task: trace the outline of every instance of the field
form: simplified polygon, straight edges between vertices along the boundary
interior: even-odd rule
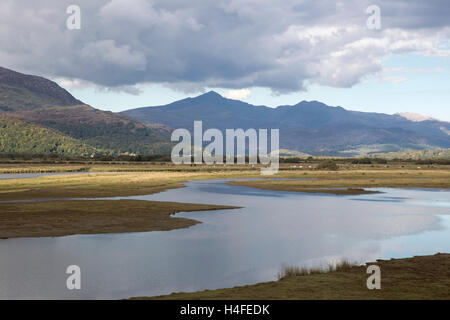
[[[84,172],[83,174],[75,175],[48,176],[28,179],[0,180],[0,200],[12,200],[54,198],[91,198],[151,194],[169,189],[182,187],[184,182],[191,180],[212,179],[224,179],[263,178],[262,180],[230,182],[236,184],[266,189],[319,193],[351,194],[364,193],[364,188],[383,187],[446,188],[450,188],[450,165],[434,165],[420,166],[412,164],[400,163],[385,165],[363,165],[341,164],[338,171],[314,170],[317,164],[313,163],[306,163],[301,166],[283,165],[280,169],[279,173],[273,176],[261,176],[258,167],[240,166],[177,166],[170,164],[100,164],[75,164],[53,165],[31,164],[6,164],[0,165],[0,173],[63,172]],[[292,179],[304,179],[287,181],[273,179],[273,178]]]

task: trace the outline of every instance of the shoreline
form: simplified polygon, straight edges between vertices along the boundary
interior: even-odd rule
[[[192,219],[172,216],[180,212],[204,211],[238,209],[238,207],[215,205],[198,204],[137,200],[59,200],[57,201],[0,204],[0,239],[22,238],[58,237],[71,235],[94,234],[130,233],[157,231],[166,231],[190,227],[202,222]]]
[[[154,194],[171,189],[184,187],[186,182],[195,180],[261,178],[258,172],[253,171],[231,172],[224,171],[212,172],[169,172],[152,172],[104,173],[56,175],[32,178],[0,180],[0,220],[3,224],[0,228],[0,239],[18,236],[56,236],[76,234],[78,229],[72,226],[83,225],[78,233],[99,234],[105,232],[131,232],[163,230],[169,230],[176,220],[172,218],[162,223],[155,220],[155,216],[146,216],[147,221],[142,222],[151,228],[141,229],[138,225],[130,229],[113,228],[109,230],[111,222],[105,217],[113,218],[112,211],[122,215],[114,205],[116,200],[96,200],[96,198],[108,198]],[[363,188],[387,187],[394,188],[429,188],[450,189],[450,170],[407,170],[403,169],[393,170],[378,170],[302,171],[292,170],[279,172],[276,176],[255,180],[224,182],[229,184],[278,191],[292,191],[312,193],[343,195],[357,195],[378,192]],[[162,209],[161,213],[189,211],[190,204],[172,203]],[[147,212],[153,212],[162,202],[147,202]],[[101,201],[102,206],[94,207],[86,207],[86,201]],[[102,207],[110,208],[110,214],[104,213],[103,222],[97,214],[103,211]],[[124,212],[132,212],[137,203],[129,200],[120,201],[129,201],[130,209],[123,209]],[[25,223],[24,217],[33,217],[33,212],[40,216],[40,220],[32,219]],[[68,211],[72,212],[65,222],[61,214]],[[142,217],[132,217],[130,224],[135,219],[142,221]],[[30,200],[30,202],[12,202],[10,201]],[[22,233],[21,229],[25,228],[28,233]],[[56,224],[58,232],[52,231]],[[88,226],[91,217],[92,226]],[[207,207],[213,209],[220,206]],[[83,198],[82,202],[78,199]]]
[[[407,258],[384,260],[378,260],[374,262],[368,262],[364,265],[345,268],[327,272],[288,276],[280,280],[228,288],[193,292],[181,292],[158,296],[146,297],[133,297],[129,300],[332,300],[378,300],[382,299],[393,300],[408,300],[425,299],[446,300],[450,299],[450,253],[438,253],[433,255],[417,256]],[[380,267],[381,273],[381,290],[369,290],[366,285],[367,278],[371,275],[366,272],[368,265],[376,265]]]
[[[134,196],[152,194],[175,188],[183,187],[186,182],[194,180],[227,179],[261,178],[257,170],[217,171],[211,172],[203,171],[176,171],[110,172],[44,176],[37,178],[7,179],[0,179],[0,200],[19,200],[43,198],[102,198],[122,196]],[[450,189],[450,166],[438,170],[398,169],[371,169],[328,171],[319,171],[283,170],[271,177],[252,181],[233,181],[228,183],[235,185],[239,185],[263,189],[283,191],[295,191],[312,193],[345,194],[355,195],[374,192],[364,189],[381,187],[392,188],[417,188]],[[272,178],[295,179],[299,180],[276,180]]]
[[[49,197],[53,200],[38,202],[0,203],[0,238],[40,237],[55,237],[79,234],[95,234],[137,232],[165,231],[189,227],[202,222],[191,219],[171,216],[178,212],[232,209],[240,207],[139,200],[97,200],[92,198],[129,196],[154,193],[181,187],[188,181],[219,179],[261,178],[258,171],[177,172],[167,171],[139,172],[101,173],[49,176],[34,178],[0,180],[0,200],[35,200]],[[448,292],[443,290],[450,287],[450,254],[376,261],[382,265],[383,289],[379,292],[366,290],[365,283],[368,276],[363,266],[353,267],[349,270],[289,277],[281,280],[231,288],[187,293],[177,293],[165,296],[149,297],[135,297],[135,299],[282,299],[450,299]],[[347,192],[358,195],[365,188],[385,187],[390,188],[450,189],[450,167],[438,170],[342,170],[334,172],[285,170],[270,178],[255,180],[224,182],[234,185],[242,185],[261,189],[318,193],[330,193],[339,192],[338,196]],[[279,180],[271,178],[282,178],[297,180]],[[391,286],[401,288],[392,291]]]

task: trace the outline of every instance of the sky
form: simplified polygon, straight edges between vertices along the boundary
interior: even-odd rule
[[[45,76],[57,82],[80,100],[102,110],[120,111],[144,106],[161,105],[211,90],[229,98],[242,100],[252,104],[269,106],[292,105],[304,100],[315,100],[352,110],[388,113],[415,112],[450,122],[450,7],[447,0],[424,1],[414,0],[367,1],[363,0],[332,1],[286,0],[47,0],[35,1],[1,0],[0,5],[0,65],[21,72]],[[76,4],[75,11],[67,7]]]

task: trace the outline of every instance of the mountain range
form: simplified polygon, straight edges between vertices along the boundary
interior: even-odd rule
[[[116,113],[96,109],[75,98],[67,91],[54,82],[42,77],[24,74],[0,67],[0,153],[45,154],[49,153],[76,156],[86,156],[96,154],[168,154],[173,144],[170,140],[171,129],[180,128],[192,129],[195,120],[202,120],[204,130],[211,128],[225,129],[254,128],[280,129],[280,148],[315,155],[352,155],[399,151],[410,149],[422,150],[438,148],[445,149],[450,148],[450,123],[407,113],[392,115],[352,111],[339,107],[331,107],[317,101],[303,101],[295,105],[272,108],[265,106],[256,106],[237,100],[228,99],[212,91],[193,98],[188,98],[165,105],[139,108]]]
[[[143,107],[122,112],[121,113],[141,122],[158,123],[174,128],[185,128],[192,131],[194,120],[203,120],[203,129],[214,128],[222,130],[236,128],[269,128],[280,129],[280,148],[299,151],[314,155],[354,155],[363,153],[388,152],[410,149],[450,148],[450,123],[433,119],[418,121],[417,117],[412,120],[400,114],[392,115],[377,113],[350,111],[340,107],[332,107],[317,101],[303,101],[295,105],[286,105],[273,108],[265,106],[256,106],[237,100],[228,99],[212,91],[196,97],[180,100],[164,106]]]

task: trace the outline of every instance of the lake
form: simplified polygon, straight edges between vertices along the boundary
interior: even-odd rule
[[[0,299],[38,298],[43,299],[110,299],[167,294],[176,291],[194,291],[234,286],[274,280],[282,264],[318,266],[345,258],[363,263],[381,258],[396,258],[450,251],[450,191],[381,188],[377,194],[339,196],[263,190],[228,185],[222,180],[188,182],[185,188],[170,190],[154,195],[112,198],[184,202],[241,206],[243,209],[181,213],[176,216],[191,218],[204,222],[186,229],[158,232],[94,235],[81,235],[53,238],[21,238],[0,240]],[[73,264],[81,266],[82,290],[66,290],[66,267]]]

